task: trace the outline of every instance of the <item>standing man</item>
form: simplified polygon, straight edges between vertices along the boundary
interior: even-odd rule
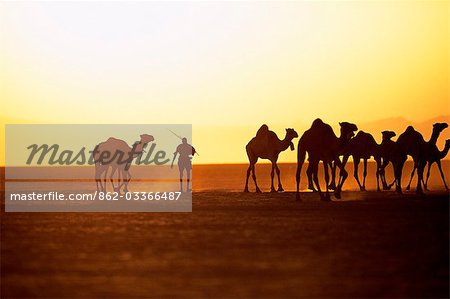
[[[187,143],[187,138],[182,138],[182,144],[178,145],[172,161],[171,168],[173,168],[173,165],[176,158],[177,154],[179,154],[178,164],[180,176],[180,191],[182,192],[183,191],[182,184],[183,175],[183,171],[186,170],[187,180],[187,192],[191,191],[190,186],[189,188],[190,181],[190,177],[192,166],[191,160],[193,155],[197,152],[196,151],[194,147]]]

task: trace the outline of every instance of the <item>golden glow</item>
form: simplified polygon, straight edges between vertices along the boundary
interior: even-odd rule
[[[4,2],[0,3],[0,71],[1,123],[192,123],[194,127],[194,144],[201,154],[195,161],[199,163],[246,162],[244,147],[261,123],[266,123],[282,136],[284,127],[294,127],[301,134],[314,118],[319,117],[334,125],[343,120],[362,123],[384,118],[401,116],[416,123],[449,112],[449,9],[447,1],[349,2],[162,2]],[[296,155],[286,154],[281,161],[294,161]],[[4,132],[2,128],[0,134],[3,149]]]

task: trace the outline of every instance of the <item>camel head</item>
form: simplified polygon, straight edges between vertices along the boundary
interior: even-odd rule
[[[291,128],[287,128],[286,131],[286,137],[285,139],[290,141],[290,144],[289,144],[291,151],[295,150],[294,144],[292,143],[292,139],[296,138],[298,137],[298,133],[293,129]]]
[[[433,124],[433,130],[434,130],[440,133],[441,132],[447,128],[448,126],[448,124],[446,123],[437,123]]]
[[[389,140],[393,137],[396,136],[396,133],[392,131],[383,131],[382,134],[382,139],[385,140]]]
[[[154,141],[154,137],[151,135],[145,134],[141,134],[140,137],[141,138],[139,142],[138,143],[138,147],[140,144],[142,151],[143,151],[149,142],[150,142]]]
[[[140,134],[141,141],[140,139],[140,143],[142,143],[146,144],[150,142],[154,141],[154,137],[151,135],[146,134],[142,134],[141,136]]]
[[[340,130],[341,134],[341,137],[345,137],[345,140],[350,140],[354,135],[355,137],[355,133],[358,129],[356,125],[352,123],[346,122],[340,122],[339,124],[341,128]]]

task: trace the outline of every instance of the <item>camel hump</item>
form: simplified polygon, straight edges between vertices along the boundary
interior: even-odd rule
[[[107,144],[114,145],[126,143],[126,142],[120,139],[114,138],[115,137],[111,137],[109,138],[104,142],[100,144]]]
[[[318,118],[314,120],[311,127],[319,127],[325,124],[324,123],[320,118]]]
[[[128,148],[128,144],[123,140],[112,137],[111,137],[105,142],[112,145],[121,146],[127,146]]]
[[[103,151],[109,151],[114,152],[118,150],[125,152],[129,151],[131,149],[125,141],[112,137],[110,137],[105,141],[98,144],[97,147],[98,151],[102,152]]]
[[[322,121],[320,118],[318,118],[313,121],[313,122],[310,129],[318,134],[322,131],[332,130],[330,126]]]
[[[309,136],[311,137],[306,137],[304,138],[308,139],[312,137],[313,139],[320,138],[324,138],[324,136],[333,136],[334,134],[332,127],[328,124],[323,122],[320,118],[316,118],[313,122],[310,128],[303,135],[300,141],[299,140],[299,144],[302,139],[304,139],[303,136]]]
[[[360,137],[365,136],[369,135],[369,134],[361,130],[362,131],[360,131],[355,135],[358,136],[362,136]]]
[[[356,137],[369,139],[371,140],[375,140],[373,136],[369,133],[365,132],[361,130],[361,131],[358,132],[355,137],[356,139]]]
[[[263,124],[258,130],[256,136],[258,136],[258,137],[267,135],[269,132],[269,127],[265,124]]]

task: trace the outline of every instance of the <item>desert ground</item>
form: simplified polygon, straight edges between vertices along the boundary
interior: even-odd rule
[[[401,196],[393,192],[360,191],[344,191],[342,201],[320,202],[316,193],[303,192],[301,202],[296,201],[293,192],[259,194],[227,191],[195,191],[193,195],[193,213],[5,213],[3,204],[1,218],[1,283],[2,298],[257,298],[306,298],[361,297],[444,298],[449,297],[449,194],[444,191],[432,191],[421,197],[410,191]]]

